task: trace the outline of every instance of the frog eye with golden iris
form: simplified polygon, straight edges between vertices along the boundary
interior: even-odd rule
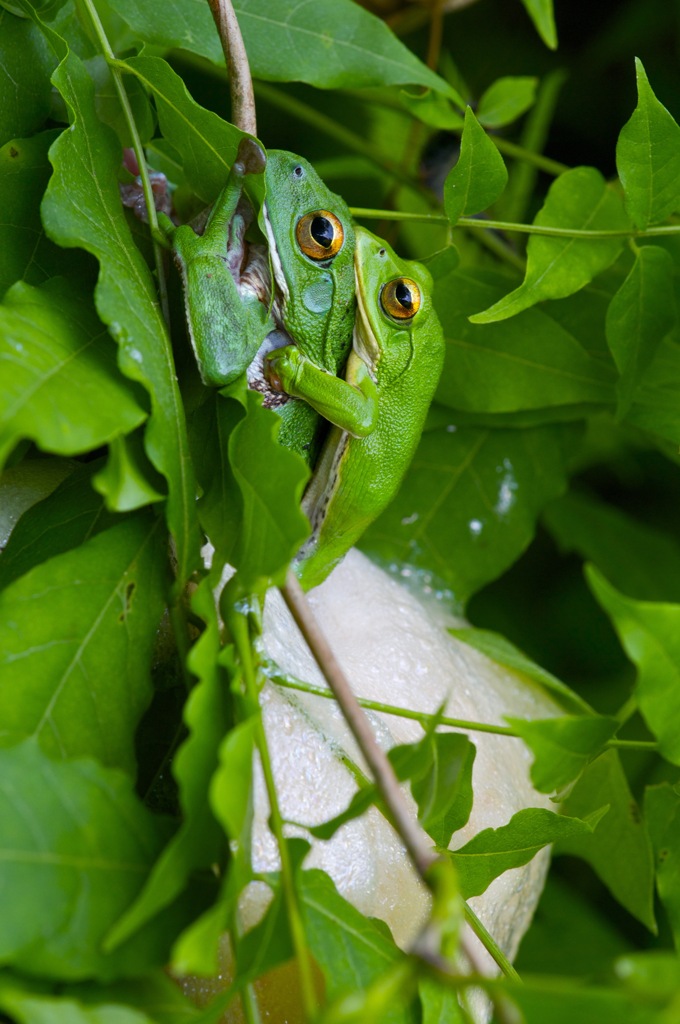
[[[385,313],[392,318],[398,320],[410,320],[415,316],[421,306],[421,293],[417,284],[411,279],[404,277],[399,277],[384,285],[380,294],[380,302]]]
[[[318,210],[303,216],[296,225],[296,238],[302,252],[308,257],[316,261],[321,261],[333,258],[340,250],[344,241],[344,230],[341,222],[334,214],[326,210]]]

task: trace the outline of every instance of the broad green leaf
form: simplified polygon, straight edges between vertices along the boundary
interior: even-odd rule
[[[537,682],[546,689],[570,710],[583,713],[591,710],[585,701],[556,677],[533,661],[504,637],[491,631],[469,627],[451,629],[447,631],[457,639],[471,646],[494,661],[524,675]]]
[[[137,400],[134,389],[122,377],[116,365],[114,347],[89,302],[84,300],[62,279],[54,279],[37,288],[19,282],[7,292],[0,313],[0,467],[19,440],[29,438],[45,451],[71,455],[97,447],[119,434],[132,430],[146,418],[146,413]]]
[[[543,808],[527,808],[516,813],[507,824],[496,829],[486,828],[463,846],[451,852],[451,857],[458,872],[462,894],[465,899],[482,894],[494,879],[508,870],[528,863],[540,849],[564,837],[593,833],[603,813],[593,815],[590,821],[560,815]]]
[[[605,181],[600,172],[590,167],[578,167],[561,174],[551,186],[544,204],[534,220],[535,225],[565,229],[566,237],[550,237],[537,234],[531,235],[527,249],[527,271],[522,284],[488,309],[471,317],[472,323],[488,323],[510,317],[540,301],[566,297],[581,289],[596,275],[611,265],[620,254],[623,238],[580,239],[568,234],[570,230],[627,231],[631,227],[619,196]]]
[[[426,734],[418,743],[395,746],[389,751],[388,757],[396,776],[400,782],[410,781],[412,795],[418,806],[418,820],[439,847],[447,848],[453,833],[463,827],[469,819],[473,799],[472,786],[472,771],[476,750],[467,737],[461,734],[449,732],[434,732]],[[308,829],[315,838],[330,839],[345,822],[358,818],[374,803],[386,812],[377,787],[373,784],[366,784],[355,793],[346,809],[328,821]]]
[[[680,345],[668,337],[661,342],[649,367],[635,393],[632,407],[626,415],[626,423],[668,440],[677,448],[680,443]]]
[[[192,99],[183,81],[164,60],[157,57],[134,57],[116,63],[121,71],[128,72],[127,79],[133,75],[154,97],[163,136],[182,159],[184,175],[193,192],[207,204],[214,201],[224,185],[243,133],[213,112],[202,107]]]
[[[464,124],[464,118],[452,104],[449,98],[430,89],[414,94],[403,88],[399,93],[399,100],[405,109],[425,124],[442,130],[451,131],[462,129]],[[464,101],[459,97],[455,102],[462,110],[465,106]]]
[[[210,805],[209,794],[210,781],[218,767],[218,753],[221,743],[231,724],[231,714],[228,681],[217,660],[220,644],[219,627],[210,577],[206,577],[193,596],[193,609],[206,622],[206,627],[189,654],[188,666],[199,681],[191,690],[184,709],[183,718],[188,735],[174,757],[172,771],[178,785],[182,817],[181,826],[163,851],[138,899],[106,938],[108,948],[115,948],[171,902],[184,889],[191,871],[209,868],[221,859],[223,836]]]
[[[531,721],[505,716],[506,720],[521,737],[534,754],[534,760],[531,767],[531,778],[536,788],[542,792],[551,793],[562,789],[577,778],[589,763],[601,753],[606,743],[620,726],[618,720],[610,717],[590,715],[586,716],[566,716],[557,718]]]
[[[109,984],[82,983],[75,986],[64,986],[63,994],[68,997],[72,996],[89,1009],[110,1004],[123,1004],[127,1007],[146,1014],[150,1017],[154,1024],[190,1024],[201,1016],[201,1011],[183,992],[175,979],[170,977],[165,968],[147,972],[142,977],[120,978]]]
[[[650,365],[662,339],[674,327],[677,318],[673,281],[674,269],[673,260],[666,250],[653,245],[640,247],[632,270],[610,303],[606,324],[607,341],[621,376],[617,386],[619,416],[625,415],[631,405],[634,393],[646,369]]]
[[[321,88],[362,87],[381,85],[416,84],[425,86],[455,98],[455,94],[446,82],[420,62],[390,31],[382,21],[348,0],[322,0],[301,6],[298,0],[279,0],[273,8],[269,0],[236,0],[234,7],[244,39],[253,76],[268,80],[303,81]],[[207,5],[181,0],[174,4],[171,18],[159,18],[153,2],[133,0],[117,0],[116,11],[147,43],[184,48],[223,64],[223,52]]]
[[[524,984],[508,986],[508,992],[521,1011],[523,1024],[616,1024],[671,1024],[673,1018],[660,1016],[658,1005],[644,1005],[634,996],[605,985],[592,986],[581,983],[575,986],[573,978],[559,979],[534,977]]]
[[[48,149],[59,133],[55,131],[47,131],[26,139],[14,139],[0,149],[0,209],[12,211],[11,216],[0,219],[0,298],[14,282],[22,279],[31,284],[39,284],[63,270],[63,253],[45,237],[40,217],[40,202],[51,172],[47,156]]]
[[[652,931],[656,931],[653,908],[653,861],[650,840],[639,809],[631,792],[617,752],[609,749],[589,765],[562,806],[566,814],[584,817],[606,804],[610,806],[602,825],[591,835],[585,834],[561,837],[556,844],[555,853],[566,853],[578,856],[588,861],[617,901]]]
[[[0,961],[31,973],[64,980],[98,976],[103,979],[119,973],[142,973],[145,968],[158,962],[158,942],[143,936],[109,961],[101,952],[101,940],[109,927],[138,891],[166,833],[165,823],[148,812],[133,793],[131,780],[121,773],[107,769],[90,760],[51,761],[33,739],[11,749],[0,750],[0,848],[3,865],[3,910],[0,920]]]
[[[251,820],[253,795],[252,766],[255,749],[255,721],[252,717],[240,723],[231,730],[221,743],[219,751],[219,767],[212,780],[211,787],[211,804],[216,816],[223,826],[228,837],[248,849],[250,844],[248,829]],[[235,785],[234,779],[239,779],[239,785]]]
[[[657,737],[661,754],[675,764],[680,764],[680,731],[677,726],[680,716],[680,605],[637,601],[619,594],[594,567],[589,566],[586,571],[587,581],[596,598],[610,617],[624,649],[638,670],[635,694],[640,710],[652,733]]]
[[[436,395],[438,401],[457,410],[500,412],[582,404],[609,405],[614,401],[614,368],[591,357],[576,336],[554,319],[546,309],[528,309],[516,317],[498,323],[471,324],[468,317],[474,310],[494,302],[507,286],[506,281],[498,275],[460,270],[435,279],[434,303],[444,328],[446,344],[445,364]]]
[[[665,219],[680,207],[680,128],[670,113],[656,98],[651,88],[641,61],[636,58],[636,74],[638,94],[638,104],[630,119],[621,130],[616,149],[616,164],[624,192],[626,208],[635,226],[642,230]]]
[[[141,432],[130,435],[114,438],[109,445],[109,456],[106,464],[93,479],[93,486],[105,499],[108,510],[126,512],[163,500],[163,495],[153,484],[163,484],[155,479],[155,472],[146,459]]]
[[[466,109],[459,159],[448,175],[444,184],[444,203],[446,214],[454,225],[462,214],[471,215],[480,213],[496,201],[505,187],[508,176],[502,156],[475,117],[469,105]]]
[[[495,128],[510,124],[524,113],[534,104],[538,81],[535,77],[512,76],[497,79],[482,95],[476,109],[477,118],[484,127]]]
[[[151,1017],[140,1011],[111,1001],[96,1005],[84,1005],[75,999],[56,995],[44,995],[21,990],[0,984],[0,1008],[10,1015],[17,1024],[155,1024]]]
[[[553,6],[553,0],[522,0],[522,1],[538,32],[545,44],[551,49],[557,49],[557,37]]]
[[[473,803],[472,772],[476,749],[466,735],[450,732],[436,732],[422,739],[419,745],[429,754],[423,768],[411,778],[411,792],[418,805],[418,818],[422,826],[439,847],[447,848],[453,834],[465,825],[469,818]]]
[[[122,146],[129,147],[134,145],[126,115],[121,105],[119,96],[113,79],[112,72],[103,55],[98,55],[83,62],[95,85],[95,100],[96,112],[99,120],[108,125],[116,132]],[[147,94],[136,80],[128,80],[125,89],[133,120],[143,145],[147,144],[154,132],[155,120]]]
[[[419,992],[422,1008],[422,1024],[467,1024],[455,990],[444,985],[425,975],[419,979]]]
[[[198,558],[199,534],[195,516],[195,482],[189,456],[184,417],[167,330],[160,311],[153,278],[141,254],[132,240],[118,192],[117,175],[123,154],[113,131],[96,119],[92,81],[73,52],[66,53],[63,41],[50,31],[49,40],[63,58],[53,80],[70,109],[71,130],[63,132],[49,153],[55,171],[42,204],[43,223],[50,237],[64,247],[82,247],[98,258],[101,267],[95,295],[97,310],[119,344],[119,365],[126,375],[142,384],[151,396],[152,413],[145,435],[146,450],[153,465],[168,481],[167,521],[176,543],[178,560],[177,577],[185,581]]]
[[[60,758],[90,755],[105,763],[135,773],[134,731],[151,698],[150,667],[158,624],[164,607],[167,567],[162,524],[150,513],[131,518],[74,549],[43,563],[4,589],[0,597],[0,742],[5,747],[27,736],[36,736],[47,751]]]
[[[680,948],[680,796],[674,787],[665,783],[660,785],[646,787],[644,802],[644,816],[647,823],[654,852],[656,879],[656,887],[673,933],[676,948]]]
[[[654,1003],[661,1003],[669,999],[674,999],[677,1008],[677,998],[680,994],[680,958],[672,953],[661,950],[651,950],[644,952],[632,953],[618,959],[614,967],[615,974],[627,991],[644,1000]]]
[[[19,18],[0,6],[0,146],[18,136],[30,135],[41,128],[50,111],[50,75],[55,65],[54,58],[36,26],[24,18]]]
[[[638,521],[613,505],[609,505],[591,495],[573,490],[545,507],[542,520],[564,553],[575,551],[584,559],[594,562],[603,573],[618,588],[642,600],[663,600],[680,602],[680,544],[673,535]]]
[[[276,438],[281,423],[275,413],[262,407],[260,394],[248,389],[244,401],[245,414],[229,434],[228,454],[231,471],[239,490],[242,510],[239,530],[233,552],[234,564],[238,570],[241,585],[247,589],[257,589],[266,579],[282,582],[288,565],[309,532],[309,524],[299,504],[309,471],[300,457],[278,445]]]
[[[76,467],[50,495],[27,510],[18,521],[0,558],[0,589],[48,559],[76,547],[103,530],[115,524],[118,520],[106,511],[101,498],[91,486],[91,479],[99,464],[95,462]]]
[[[485,430],[456,427],[453,413],[451,425],[425,433],[400,490],[391,505],[365,533],[360,547],[386,560],[406,563],[435,573],[440,582],[451,588],[457,601],[462,604],[481,586],[500,575],[522,552],[534,534],[536,518],[544,503],[561,493],[565,484],[564,444],[568,436],[555,426],[524,430]]]
[[[610,916],[602,914],[599,902],[590,899],[587,890],[579,891],[580,878],[576,876],[573,884],[560,878],[558,872],[550,872],[531,926],[523,939],[515,965],[521,976],[529,972],[557,975],[600,975],[609,970],[611,962],[615,957],[629,951],[632,947]]]
[[[387,926],[375,919],[366,918],[340,895],[329,877],[316,868],[299,872],[302,913],[307,939],[316,961],[323,971],[327,997],[333,999],[359,988],[365,989],[380,975],[384,973],[403,956],[391,937]],[[385,1024],[402,1024],[415,1021],[409,1006],[395,1004],[392,1012],[383,1017]]]

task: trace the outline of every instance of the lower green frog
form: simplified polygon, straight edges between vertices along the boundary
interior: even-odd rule
[[[334,378],[313,366],[290,347],[270,356],[271,372],[278,386],[289,388],[333,424],[302,502],[313,531],[300,553],[296,570],[306,590],[322,582],[373,520],[384,510],[396,493],[416,449],[443,366],[444,336],[431,300],[432,280],[428,270],[420,263],[400,259],[385,242],[361,227],[356,230],[355,273],[358,306],[352,347],[343,379]]]

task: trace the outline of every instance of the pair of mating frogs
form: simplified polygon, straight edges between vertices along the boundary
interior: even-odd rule
[[[188,329],[201,377],[206,385],[222,387],[247,372],[250,386],[264,392],[264,404],[276,409],[282,419],[279,441],[302,455],[314,470],[302,502],[313,532],[298,556],[297,571],[305,589],[320,583],[394,496],[414,452],[442,368],[444,347],[442,331],[431,301],[431,274],[419,263],[400,259],[388,244],[352,222],[346,203],[328,189],[308,162],[284,150],[265,153],[253,139],[244,136],[226,184],[200,236],[188,225],[175,228],[166,217],[164,223],[183,282]],[[257,221],[268,246],[249,245],[244,238],[255,213],[245,191],[250,175],[263,175],[265,199]],[[319,433],[325,419],[331,426],[322,443]]]

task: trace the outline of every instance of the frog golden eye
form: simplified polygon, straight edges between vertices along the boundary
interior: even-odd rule
[[[385,313],[394,319],[403,320],[412,319],[419,310],[421,303],[421,294],[418,285],[411,279],[404,277],[399,277],[384,285],[380,294],[380,302]]]
[[[344,231],[341,221],[332,213],[325,210],[320,210],[308,214],[299,220],[296,227],[296,237],[301,250],[305,255],[314,260],[320,261],[330,259],[336,255],[342,247],[344,239]]]

